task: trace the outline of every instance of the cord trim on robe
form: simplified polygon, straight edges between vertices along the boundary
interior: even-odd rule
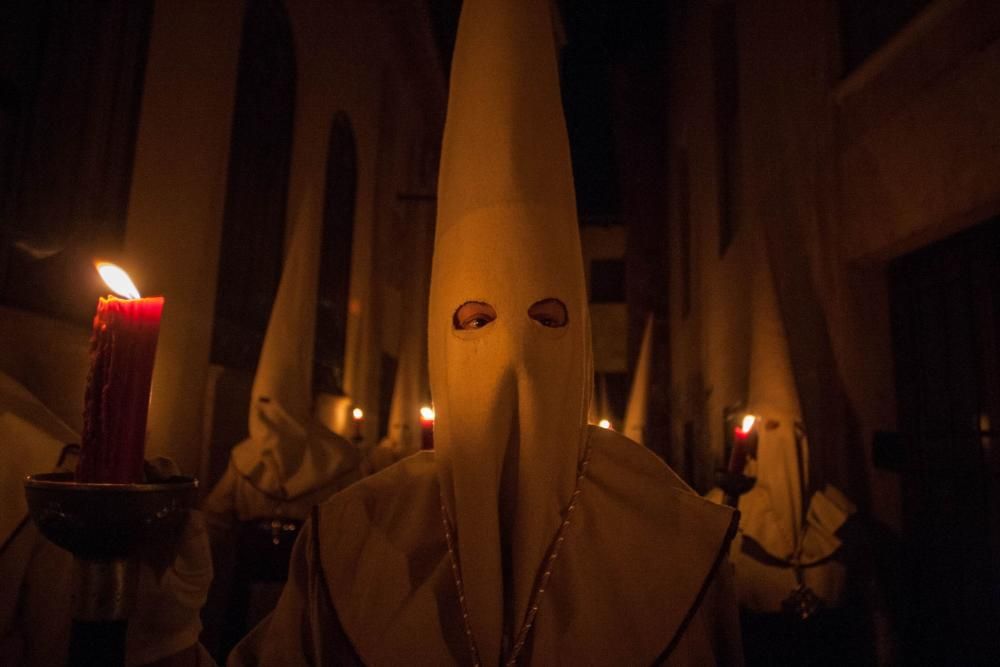
[[[653,664],[658,665],[664,663],[677,646],[700,607],[706,595],[729,551],[731,542],[734,538],[738,530],[740,515],[739,510],[734,510],[730,524],[716,558],[695,599],[666,649],[661,653]]]
[[[262,489],[255,485],[254,481],[248,476],[241,472],[237,466],[230,460],[229,464],[235,471],[237,476],[251,486],[264,497],[277,503],[287,503],[294,502],[304,497],[313,495],[317,495],[329,489],[333,488],[334,492],[341,490],[343,481],[344,474],[331,481],[325,483],[306,493],[292,497],[288,496],[283,497]]]
[[[0,547],[0,554],[1,556],[8,546],[13,543],[30,520],[30,516],[26,514],[17,526],[4,541]]]

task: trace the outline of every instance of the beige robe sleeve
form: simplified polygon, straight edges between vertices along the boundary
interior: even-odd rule
[[[259,665],[362,665],[348,639],[344,633],[330,600],[319,558],[319,530],[316,525],[317,514],[314,510],[311,518],[306,522],[296,542],[291,559],[288,579],[275,610],[242,640],[230,654],[227,664],[231,667]]]
[[[674,648],[665,659],[661,660],[658,664],[670,667],[684,665],[740,667],[744,664],[739,615],[735,596],[733,568],[728,559],[724,559],[720,564],[697,609],[680,636]]]

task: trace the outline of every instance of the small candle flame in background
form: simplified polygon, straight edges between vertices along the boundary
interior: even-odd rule
[[[602,419],[598,421],[598,426],[601,428],[610,430],[612,425],[611,424],[610,420],[606,419]]]
[[[137,299],[141,297],[140,293],[126,272],[115,264],[104,262],[95,262],[95,267],[109,288],[118,295],[128,299]]]
[[[364,415],[362,408],[354,408],[352,411],[352,415],[354,420],[361,420]]]
[[[755,415],[745,415],[739,428],[740,434],[748,434],[752,430],[757,419]]]
[[[435,411],[431,405],[424,405],[419,408],[420,420],[421,450],[433,450],[433,435],[435,420]]]

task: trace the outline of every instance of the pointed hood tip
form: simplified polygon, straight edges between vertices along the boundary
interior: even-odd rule
[[[538,204],[550,210],[549,217],[577,224],[577,218],[568,138],[562,108],[550,2],[546,0],[466,0],[463,5],[454,55],[438,185],[439,195],[438,234],[479,209]]]

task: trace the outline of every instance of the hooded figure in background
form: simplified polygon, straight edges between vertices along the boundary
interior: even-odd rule
[[[322,218],[308,197],[295,227],[272,309],[252,389],[249,416],[249,437],[232,449],[228,468],[202,504],[211,539],[216,575],[203,616],[205,626],[204,643],[216,655],[223,655],[276,603],[283,567],[299,527],[314,504],[319,503],[360,477],[362,457],[356,446],[321,425],[313,415],[312,377]],[[261,562],[275,563],[267,573]]]
[[[428,319],[430,382],[436,411],[435,450],[414,455],[348,488],[317,508],[296,545],[290,577],[277,608],[233,653],[233,664],[360,664],[376,665],[625,664],[741,664],[736,609],[724,560],[735,527],[734,512],[694,495],[654,454],[612,431],[587,425],[592,375],[588,313],[567,136],[561,111],[552,23],[547,0],[465,0],[459,25],[439,179],[438,213]]]
[[[810,492],[808,441],[801,422],[801,412],[784,329],[766,253],[764,261],[757,262],[753,280],[753,306],[748,411],[758,417],[758,439],[756,461],[747,472],[757,479],[752,489],[739,497],[740,522],[738,534],[732,545],[731,556],[735,571],[737,597],[741,607],[748,664],[800,664],[818,659],[833,659],[837,654],[833,645],[849,638],[830,636],[824,638],[816,619],[843,605],[847,570],[841,555],[842,540],[839,532],[856,509],[836,487],[828,484],[824,489]],[[722,492],[716,488],[708,497],[721,502]]]
[[[211,528],[225,527],[233,522],[280,516],[303,520],[311,507],[358,478],[361,459],[356,447],[318,422],[313,415],[312,377],[318,283],[322,227],[320,214],[312,205],[315,199],[307,197],[294,230],[270,317],[252,389],[249,416],[249,438],[233,447],[227,471],[205,500],[204,507]]]
[[[406,262],[409,273],[403,291],[402,321],[406,323],[401,332],[398,350],[398,359],[389,411],[388,432],[379,444],[368,453],[367,462],[373,471],[378,471],[420,450],[422,445],[422,425],[420,421],[420,408],[430,403],[428,396],[426,328],[429,267],[430,263],[433,222],[430,211],[408,211],[409,222],[406,226],[406,236],[399,240],[403,247],[412,249]]]
[[[647,316],[640,349],[633,376],[633,380],[626,409],[624,432],[625,436],[640,444],[646,444],[648,409],[652,367],[652,358],[653,314]]]

